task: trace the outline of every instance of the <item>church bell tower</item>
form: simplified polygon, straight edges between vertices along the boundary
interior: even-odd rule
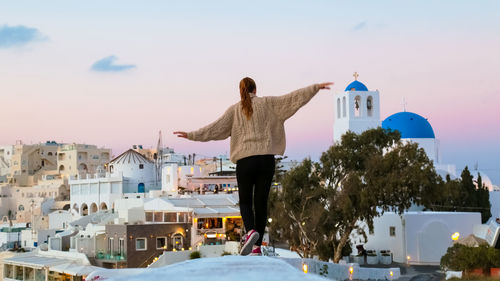
[[[367,130],[381,126],[380,115],[380,102],[378,89],[377,91],[370,91],[364,84],[357,80],[359,75],[356,71],[353,76],[355,80],[347,86],[344,92],[337,93],[335,96],[335,107],[334,138],[334,142],[341,142],[341,136],[348,131],[351,131],[359,134]]]

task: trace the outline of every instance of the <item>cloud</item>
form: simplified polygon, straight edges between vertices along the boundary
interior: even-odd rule
[[[38,29],[24,26],[21,25],[15,26],[2,25],[4,26],[0,26],[0,48],[5,48],[18,47],[23,46],[35,41],[43,41],[47,39],[42,33],[40,33]]]
[[[366,27],[367,22],[366,21],[362,21],[364,22],[361,22],[356,25],[352,28],[352,31],[358,31]]]
[[[127,71],[125,70],[136,68],[136,65],[130,65],[132,64],[127,65],[121,64],[123,65],[115,64],[116,59],[118,58],[115,56],[108,56],[95,62],[91,67],[91,70],[98,72],[116,72]]]

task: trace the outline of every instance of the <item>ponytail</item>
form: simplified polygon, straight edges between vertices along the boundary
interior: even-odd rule
[[[256,88],[256,84],[255,84],[254,80],[248,77],[244,77],[240,82],[239,86],[240,90],[241,102],[242,110],[244,114],[247,117],[248,121],[251,117],[253,113],[252,103],[250,95],[250,93],[254,92]]]

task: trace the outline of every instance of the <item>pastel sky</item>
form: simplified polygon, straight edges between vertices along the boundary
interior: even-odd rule
[[[341,91],[353,80],[352,73],[357,70],[361,81],[371,89],[380,91],[382,119],[402,109],[402,98],[406,100],[408,110],[428,118],[440,142],[443,162],[455,164],[458,169],[476,164],[496,183],[500,185],[500,83],[498,78],[500,66],[500,1],[383,1],[319,1],[201,1],[0,1],[0,144],[12,144],[19,139],[27,143],[51,140],[94,144],[112,148],[115,155],[135,144],[155,146],[158,131],[162,130],[165,144],[179,152],[211,156],[229,152],[229,141],[198,143],[178,139],[171,133],[175,130],[194,130],[211,122],[239,99],[238,82],[244,76],[252,77],[257,81],[259,95],[279,95],[316,82],[331,81],[336,83],[331,92],[322,91],[287,123],[287,156],[300,160],[309,156],[316,160],[332,143],[334,115],[333,91]]]

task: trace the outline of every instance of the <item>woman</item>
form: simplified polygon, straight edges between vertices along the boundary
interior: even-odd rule
[[[239,198],[240,210],[247,233],[240,255],[261,255],[260,245],[261,246],[267,220],[267,204],[269,192],[275,169],[275,161],[274,154],[283,155],[285,151],[285,137],[284,122],[296,113],[298,109],[305,105],[320,89],[329,89],[333,83],[326,83],[316,84],[295,91],[286,95],[280,96],[256,97],[256,85],[253,79],[246,77],[239,83],[241,101],[229,107],[223,115],[216,121],[196,131],[187,133],[180,131],[174,132],[177,136],[195,141],[223,140],[231,136],[230,145],[230,160],[236,164],[236,172],[239,191]]]

